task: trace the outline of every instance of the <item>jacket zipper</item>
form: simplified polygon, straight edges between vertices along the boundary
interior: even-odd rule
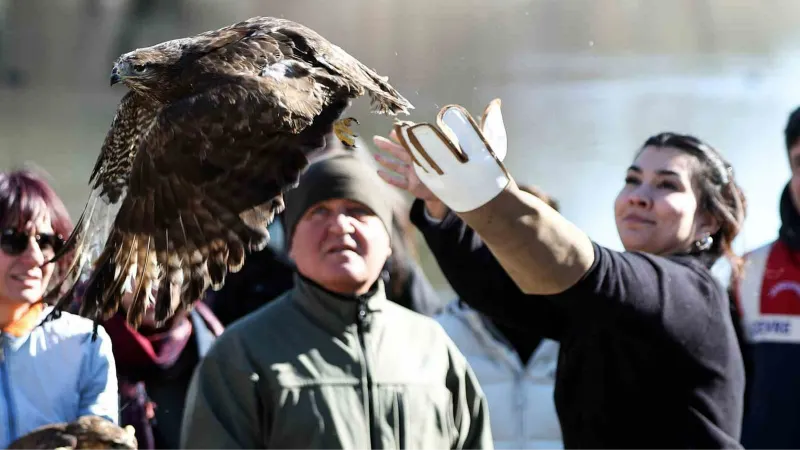
[[[367,307],[365,299],[362,298],[358,300],[358,307],[356,321],[358,337],[364,359],[364,369],[366,373],[366,377],[367,385],[364,391],[367,401],[367,417],[369,425],[370,439],[370,444],[372,449],[380,448],[377,430],[374,417],[375,411],[372,395],[372,391],[373,383],[366,343],[365,342],[365,333],[368,326],[366,322],[367,314]]]
[[[6,407],[7,426],[8,434],[7,438],[11,443],[17,438],[16,433],[16,423],[10,388],[10,382],[5,354],[5,335],[0,332],[0,384],[2,384],[2,394],[5,399],[4,403]]]

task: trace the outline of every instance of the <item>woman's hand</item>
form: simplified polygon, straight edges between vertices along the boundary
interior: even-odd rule
[[[428,214],[437,219],[441,219],[447,214],[448,209],[419,179],[414,170],[412,157],[399,143],[397,135],[394,130],[389,134],[390,139],[379,136],[373,138],[375,145],[390,156],[377,152],[374,157],[378,163],[386,169],[377,171],[380,177],[390,184],[406,191],[425,202]]]

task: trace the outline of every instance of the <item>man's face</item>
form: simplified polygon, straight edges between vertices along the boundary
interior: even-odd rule
[[[800,140],[789,150],[789,156],[790,166],[792,173],[789,186],[790,186],[790,191],[792,195],[792,200],[797,211],[800,212]]]
[[[344,294],[364,294],[378,278],[387,259],[391,253],[389,236],[383,223],[372,211],[361,203],[345,199],[332,199],[315,204],[305,212],[296,225],[291,244],[290,255],[295,262],[300,273],[332,291]]]

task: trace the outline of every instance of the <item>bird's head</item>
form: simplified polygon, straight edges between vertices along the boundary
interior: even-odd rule
[[[155,91],[163,91],[169,89],[174,79],[172,73],[180,57],[180,51],[168,47],[157,46],[135,50],[122,55],[114,63],[109,80],[112,86],[121,82],[131,89],[146,94],[151,94]]]

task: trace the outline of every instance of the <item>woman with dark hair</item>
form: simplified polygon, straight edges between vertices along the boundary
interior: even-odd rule
[[[65,312],[56,320],[41,323],[53,307],[44,305],[43,296],[50,281],[59,277],[54,263],[46,263],[64,244],[63,238],[71,232],[72,224],[63,203],[44,180],[30,171],[0,172],[0,330],[0,448],[5,448],[10,442],[42,425],[73,421],[83,415],[97,415],[116,423],[118,418],[117,382],[110,338],[101,326],[97,331],[97,339],[92,339],[93,321]]]
[[[613,209],[624,252],[605,249],[535,196],[521,192],[501,162],[504,155],[505,129],[477,130],[472,119],[450,109],[440,113],[440,126],[450,126],[467,157],[437,129],[428,134],[429,125],[421,125],[406,147],[376,136],[376,145],[395,157],[378,156],[379,162],[397,174],[384,173],[385,180],[416,195],[411,218],[421,230],[442,269],[462,300],[494,319],[515,327],[537,329],[560,344],[554,397],[566,448],[599,448],[726,448],[739,447],[744,381],[742,357],[729,311],[729,297],[708,269],[721,256],[735,257],[729,246],[740,230],[745,214],[744,196],[734,180],[731,168],[717,151],[694,137],[664,132],[647,140],[635,155]],[[401,136],[407,139],[408,129],[400,128]]]

